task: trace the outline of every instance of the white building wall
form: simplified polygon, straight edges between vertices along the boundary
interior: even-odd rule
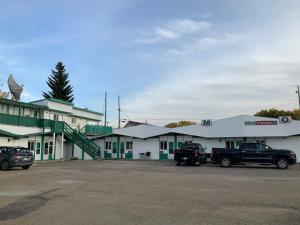
[[[8,137],[0,137],[0,146],[13,146],[28,147],[28,138],[15,139]]]
[[[101,157],[103,160],[104,156],[105,147],[104,143],[104,139],[97,139],[92,141],[94,142],[94,143],[100,147],[101,153]]]
[[[75,144],[74,145],[74,157],[79,158],[77,159],[82,159],[82,149],[78,146]],[[84,153],[84,160],[92,160],[92,158],[86,153]],[[72,145],[71,148],[72,150]]]
[[[297,156],[297,160],[298,164],[300,161],[300,137],[298,136],[293,136],[295,137],[290,137],[284,138],[286,137],[271,138],[267,138],[266,140],[266,144],[275,149],[277,148],[280,149],[286,149],[291,150],[295,152]]]
[[[142,139],[133,139],[133,159],[141,159],[141,153],[151,152],[151,159],[158,160],[159,158],[159,138],[152,138],[144,140]]]

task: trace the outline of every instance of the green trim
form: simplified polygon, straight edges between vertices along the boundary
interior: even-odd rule
[[[125,143],[124,142],[120,142],[120,153],[122,158],[125,152]],[[125,157],[126,159],[126,155],[125,153]]]
[[[9,105],[18,106],[27,107],[33,109],[47,109],[48,107],[46,106],[38,105],[30,103],[28,103],[17,101],[12,100],[8,99],[0,98],[0,103],[8,104]]]
[[[43,160],[44,156],[44,137],[42,134],[41,139],[41,160]]]
[[[112,145],[112,153],[115,154],[117,153],[117,142],[113,142]],[[115,148],[115,153],[114,151]]]
[[[133,158],[133,153],[125,153],[125,159],[128,160],[132,160]]]
[[[168,154],[162,153],[160,153],[159,156],[159,160],[168,160]]]
[[[177,144],[178,146],[177,141],[177,135],[174,135],[174,149],[177,149]]]
[[[102,116],[105,114],[98,112],[85,108],[75,107],[74,105],[73,109],[82,111],[94,114]]]
[[[174,154],[174,142],[169,141],[171,142],[168,143],[169,147],[169,154]]]
[[[112,158],[112,154],[111,153],[107,153],[105,150],[104,154],[104,158],[107,159],[111,159]]]
[[[117,159],[121,158],[120,157],[120,138],[118,135],[117,140]]]

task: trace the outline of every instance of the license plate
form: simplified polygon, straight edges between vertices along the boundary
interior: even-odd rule
[[[187,160],[187,157],[183,157],[183,160]]]
[[[30,161],[32,159],[28,158],[23,158],[23,161]]]

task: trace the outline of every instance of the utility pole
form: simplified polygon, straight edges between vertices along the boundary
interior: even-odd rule
[[[104,121],[104,125],[106,128],[107,124],[107,92],[105,92],[105,108]]]
[[[298,98],[299,108],[300,110],[300,96],[299,85],[297,85],[297,89],[296,93],[298,94]]]
[[[121,126],[121,115],[120,100],[120,96],[118,96],[118,127],[120,130]]]

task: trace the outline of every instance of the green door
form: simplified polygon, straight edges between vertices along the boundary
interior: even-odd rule
[[[51,140],[49,143],[48,149],[49,148],[48,160],[53,160],[53,143]]]
[[[120,148],[121,158],[123,159],[124,158],[125,148],[125,143],[123,142],[120,143]]]

